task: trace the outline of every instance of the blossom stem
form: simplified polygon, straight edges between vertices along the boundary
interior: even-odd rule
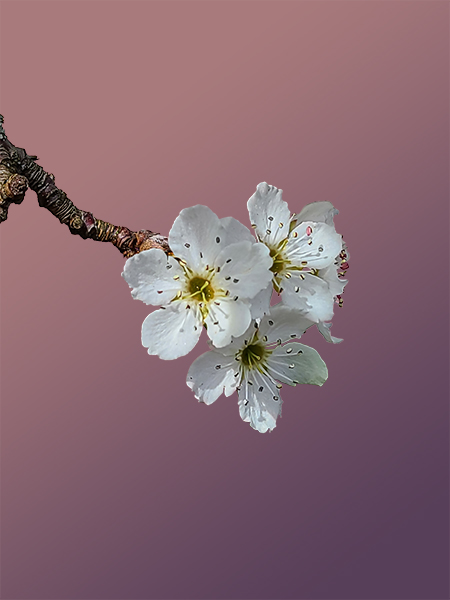
[[[64,224],[68,226],[71,233],[86,239],[112,243],[127,258],[144,250],[152,248],[160,248],[167,254],[171,254],[167,238],[149,230],[132,231],[126,227],[118,226],[96,218],[89,212],[77,208],[64,192],[55,185],[55,177],[44,170],[41,166],[36,163],[37,156],[28,155],[24,149],[16,147],[8,140],[3,127],[4,118],[0,114],[0,223],[6,220],[8,215],[8,209],[11,203],[19,204],[23,200],[27,187],[37,193],[39,205],[48,210]]]

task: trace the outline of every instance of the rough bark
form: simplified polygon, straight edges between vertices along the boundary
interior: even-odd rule
[[[144,250],[152,248],[159,248],[170,254],[170,250],[167,238],[149,230],[141,230],[134,232],[126,227],[118,226],[96,218],[89,212],[77,208],[64,191],[56,187],[54,175],[48,173],[36,162],[37,156],[27,154],[24,149],[16,147],[8,140],[3,127],[4,117],[0,115],[0,223],[6,220],[8,216],[8,209],[11,203],[20,204],[28,187],[37,194],[39,205],[48,210],[62,223],[68,226],[71,233],[80,236],[85,239],[112,243],[127,258]]]

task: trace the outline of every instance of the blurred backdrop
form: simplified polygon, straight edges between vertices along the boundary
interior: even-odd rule
[[[292,212],[313,201],[330,200],[341,211],[335,222],[352,255],[343,308],[337,309],[332,334],[345,338],[341,346],[328,345],[317,331],[309,331],[302,341],[315,347],[328,365],[329,378],[323,387],[283,388],[283,415],[273,433],[260,435],[239,419],[236,395],[200,406],[184,383],[188,366],[206,347],[205,338],[189,356],[169,363],[147,355],[140,342],[140,327],[150,308],[133,299],[121,275],[124,259],[113,246],[79,239],[38,204],[32,191],[1,226],[2,456],[2,597],[10,599],[403,598],[445,598],[448,593],[448,20],[449,6],[443,2],[275,2],[41,1],[1,2],[1,111],[10,140],[34,155],[77,206],[113,223],[167,233],[181,209],[201,202],[222,217],[232,215],[248,225],[246,202],[262,180],[281,188]]]

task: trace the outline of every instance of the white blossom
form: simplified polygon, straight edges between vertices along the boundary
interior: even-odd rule
[[[240,416],[255,429],[263,433],[275,427],[277,418],[281,413],[281,401],[280,391],[282,384],[295,385],[300,383],[321,385],[326,381],[328,374],[326,365],[315,350],[292,340],[301,336],[313,323],[295,310],[278,304],[259,322],[255,320],[244,334],[237,338],[233,338],[228,346],[221,348],[215,348],[196,359],[189,369],[187,383],[199,401],[211,405],[223,392],[227,397],[237,390]]]
[[[269,248],[272,259],[273,284],[276,291],[281,293],[282,302],[291,307],[297,309],[312,321],[318,324],[319,330],[328,341],[339,342],[340,338],[333,338],[329,333],[330,324],[325,322],[332,320],[335,301],[341,302],[340,297],[347,282],[342,279],[342,273],[348,265],[342,238],[335,230],[333,219],[338,212],[330,202],[316,202],[306,205],[301,212],[291,216],[286,202],[282,200],[282,191],[265,183],[260,183],[255,194],[247,201],[251,223],[259,240]]]
[[[269,270],[272,263],[268,248],[256,243],[249,230],[232,217],[220,219],[206,206],[197,205],[183,210],[175,221],[169,235],[168,241],[174,256],[168,256],[160,249],[146,250],[128,259],[125,265],[123,276],[132,289],[132,297],[148,304],[162,306],[146,318],[142,327],[142,342],[150,354],[169,360],[184,356],[196,345],[204,325],[210,338],[216,347],[220,348],[230,343],[232,336],[239,336],[247,329],[253,316],[260,315],[267,311],[271,296],[266,291],[273,275]],[[256,296],[257,300],[252,314],[252,300]]]

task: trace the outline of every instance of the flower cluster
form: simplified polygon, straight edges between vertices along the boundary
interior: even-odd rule
[[[328,202],[317,202],[307,205],[300,213],[291,215],[279,189],[262,182],[248,202],[250,221],[256,236],[233,217],[219,219],[208,207],[199,205],[182,210],[169,232],[169,244],[174,256],[167,256],[161,249],[146,250],[128,259],[122,275],[131,288],[133,298],[160,307],[145,318],[142,328],[142,343],[150,353],[168,361],[186,355],[195,347],[204,328],[208,336],[211,349],[195,360],[188,372],[187,383],[199,401],[211,405],[223,392],[227,397],[237,390],[241,418],[260,432],[272,430],[281,411],[280,389],[283,383],[294,385],[301,383],[322,385],[328,377],[326,365],[315,350],[294,341],[315,323],[327,341],[334,343],[343,341],[330,335],[334,304],[342,304],[342,292],[347,280],[343,279],[348,268],[348,254],[341,235],[337,234],[333,220],[338,211]],[[282,301],[270,307],[273,289]]]

